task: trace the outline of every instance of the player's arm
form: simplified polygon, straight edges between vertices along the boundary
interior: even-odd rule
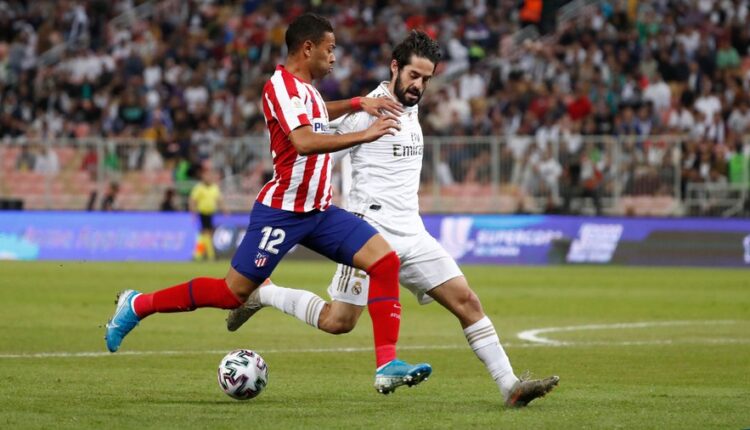
[[[394,135],[396,130],[401,130],[397,118],[389,114],[384,114],[375,120],[366,130],[351,133],[328,135],[313,132],[312,127],[308,125],[301,126],[293,130],[289,135],[291,143],[300,155],[307,155],[336,152],[360,144],[374,141],[385,135]]]
[[[398,116],[403,113],[403,107],[396,101],[388,97],[355,97],[350,99],[326,102],[325,104],[329,116],[329,120],[334,120],[343,115],[363,111],[375,117],[379,117],[384,113],[388,113],[395,116]]]

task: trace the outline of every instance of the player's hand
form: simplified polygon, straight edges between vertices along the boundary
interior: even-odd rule
[[[366,142],[371,142],[376,140],[385,135],[395,135],[401,128],[400,124],[397,118],[390,114],[383,114],[367,129],[363,132]]]
[[[386,114],[390,114],[397,117],[401,115],[404,111],[403,107],[399,103],[392,99],[387,97],[362,97],[360,102],[363,111],[375,117],[380,117]]]

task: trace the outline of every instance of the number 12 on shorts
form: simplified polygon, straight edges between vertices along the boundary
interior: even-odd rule
[[[274,228],[270,226],[262,227],[261,233],[262,231],[263,236],[259,244],[259,249],[264,250],[272,254],[278,254],[279,251],[277,247],[279,245],[284,241],[285,237],[285,230],[278,228]]]

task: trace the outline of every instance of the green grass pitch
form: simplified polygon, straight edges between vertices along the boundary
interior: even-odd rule
[[[562,384],[552,393],[523,410],[504,410],[497,388],[465,342],[456,319],[438,305],[419,306],[406,290],[402,290],[403,316],[399,356],[408,361],[429,361],[435,369],[431,378],[422,385],[382,397],[372,389],[374,358],[371,348],[371,328],[366,313],[353,333],[337,336],[321,333],[272,309],[263,310],[235,334],[225,331],[225,311],[203,309],[191,313],[152,316],[133,331],[117,354],[106,354],[102,327],[113,310],[115,292],[128,287],[151,291],[198,276],[223,276],[228,264],[50,263],[0,262],[0,428],[79,429],[128,428],[409,428],[597,429],[604,428],[700,429],[711,428],[741,429],[750,427],[750,273],[746,270],[667,268],[580,267],[463,267],[494,323],[519,374],[528,369],[537,376],[560,375]],[[246,347],[260,352],[269,364],[269,387],[256,399],[246,402],[234,401],[221,392],[216,381],[216,367],[225,352]],[[322,295],[335,267],[328,263],[284,262],[273,277],[281,285],[310,289]],[[517,337],[528,329],[563,328],[537,334],[553,344],[540,344]],[[640,322],[655,323],[638,326],[621,325]]]

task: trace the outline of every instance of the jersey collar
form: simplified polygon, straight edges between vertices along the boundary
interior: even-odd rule
[[[277,64],[276,71],[280,71],[283,75],[287,75],[298,81],[302,83],[308,84],[310,84],[299,77],[288,71],[284,66],[279,64],[278,66]]]

